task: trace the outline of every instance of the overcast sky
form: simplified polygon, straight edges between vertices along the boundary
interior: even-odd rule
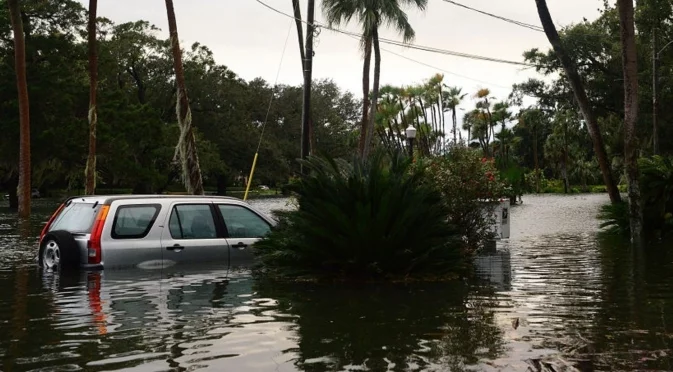
[[[184,48],[197,40],[212,49],[218,63],[226,65],[244,79],[249,80],[259,76],[273,83],[280,64],[282,51],[289,31],[290,33],[279,79],[279,83],[300,84],[302,80],[296,29],[291,20],[266,8],[255,0],[174,0],[179,34]],[[425,13],[409,10],[409,20],[416,31],[415,44],[466,53],[519,61],[523,52],[534,47],[548,49],[549,45],[544,34],[494,19],[439,0],[431,0]],[[521,67],[449,56],[382,44],[383,48],[435,67],[429,67],[386,52],[382,52],[381,84],[407,85],[421,82],[437,72],[444,73],[446,83],[463,87],[466,92],[472,93],[481,88],[489,88],[497,98],[506,98],[512,85],[536,74]],[[315,53],[313,78],[333,78],[340,86],[359,95],[361,84],[362,58],[356,39],[324,29],[318,38]],[[115,0],[99,2],[98,14],[119,23],[143,19],[157,25],[167,38],[167,23],[164,0]],[[539,25],[534,0],[456,0],[464,4],[523,22]],[[548,5],[557,27],[597,17],[603,0],[548,0]],[[291,0],[260,0],[283,12],[292,13]],[[398,40],[399,36],[388,30],[382,30],[381,37]],[[316,0],[316,20],[323,21],[320,0]],[[342,28],[351,31],[359,31],[358,25],[353,24]],[[301,0],[302,14],[305,18],[307,0]],[[89,1],[81,0],[86,7]]]

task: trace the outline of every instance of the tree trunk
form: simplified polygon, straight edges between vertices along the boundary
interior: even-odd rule
[[[370,110],[369,122],[366,134],[364,147],[363,158],[367,159],[371,150],[371,140],[374,129],[376,117],[379,88],[381,62],[381,58],[378,35],[378,30],[375,26],[372,32],[372,38],[373,44],[375,65],[374,68],[374,76],[371,105]]]
[[[533,127],[533,146],[534,164],[535,168],[536,186],[536,193],[540,194],[540,174],[538,156],[538,144],[537,131],[536,127]]]
[[[638,139],[636,133],[636,125],[638,117],[638,82],[637,53],[635,37],[634,10],[632,0],[617,0],[619,12],[621,41],[622,45],[622,55],[624,78],[624,108],[625,164],[628,187],[630,218],[631,242],[638,246],[642,243],[643,213],[641,205],[639,183],[638,152]]]
[[[18,197],[18,213],[19,217],[29,217],[31,212],[31,166],[29,102],[26,71],[25,42],[19,0],[8,0],[9,9],[14,38],[15,70],[18,95],[20,122],[20,143],[19,166]]]
[[[574,62],[566,52],[563,46],[550,14],[545,0],[536,0],[537,10],[546,35],[564,69],[574,93],[575,98],[579,106],[587,125],[587,128],[592,139],[594,149],[602,174],[604,182],[612,203],[616,203],[621,201],[621,197],[612,173],[597,120],[592,109],[582,81],[579,75]]]
[[[653,109],[652,113],[653,145],[653,154],[658,156],[659,152],[658,118],[659,106],[658,100],[659,96],[659,58],[658,51],[659,49],[657,39],[657,29],[653,28],[652,53],[652,64],[653,76],[652,87],[653,93],[652,97]]]
[[[362,84],[363,100],[361,128],[359,143],[359,148],[360,156],[364,158],[366,139],[367,135],[368,117],[370,103],[369,98],[370,76],[370,69],[372,49],[372,41],[370,37],[365,42],[364,58]]]
[[[433,123],[432,128],[433,126],[433,132],[431,138],[432,138],[433,146],[433,152],[434,150],[436,154],[438,150],[438,136],[439,128],[440,128],[438,120],[437,111],[433,103],[430,107]]]
[[[456,114],[457,107],[453,107],[452,110],[452,118],[453,130],[453,134],[454,146],[457,142],[457,137],[456,139],[457,129],[457,112]]]
[[[569,182],[568,169],[568,137],[567,128],[568,124],[566,119],[563,121],[564,129],[564,135],[563,142],[564,140],[563,147],[564,145],[563,152],[563,167],[564,185],[565,193],[568,193],[570,186]]]
[[[167,11],[170,37],[176,77],[177,91],[177,101],[176,108],[178,123],[180,130],[180,136],[176,150],[176,155],[179,155],[182,169],[183,182],[189,194],[201,195],[204,194],[201,171],[198,156],[195,137],[192,125],[192,117],[187,94],[182,57],[178,36],[177,25],[174,8],[172,0],[165,0]]]
[[[97,49],[97,40],[96,36],[97,26],[97,0],[89,0],[88,36],[89,77],[90,78],[89,105],[88,119],[89,123],[89,151],[85,171],[85,195],[92,195],[95,193],[96,181],[96,146],[97,108],[97,86],[98,82]]]

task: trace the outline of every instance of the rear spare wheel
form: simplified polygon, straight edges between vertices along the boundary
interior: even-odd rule
[[[39,254],[39,265],[46,270],[57,271],[71,271],[79,269],[81,258],[81,254],[78,245],[73,236],[70,232],[61,230],[48,232],[44,237],[41,242]]]

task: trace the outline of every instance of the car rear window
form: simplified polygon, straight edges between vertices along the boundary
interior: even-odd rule
[[[48,231],[64,230],[73,233],[90,233],[96,216],[102,204],[96,203],[72,202],[68,205],[66,205],[53,222]]]
[[[144,238],[149,232],[154,223],[161,208],[160,204],[152,204],[150,205],[132,205],[120,206],[117,210],[113,224],[111,237],[114,239],[137,239]]]

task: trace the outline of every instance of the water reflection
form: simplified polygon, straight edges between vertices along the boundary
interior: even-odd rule
[[[650,248],[644,257],[635,256],[623,242],[595,239],[596,220],[588,220],[605,198],[600,196],[526,198],[524,206],[512,208],[512,239],[501,243],[496,252],[476,260],[477,279],[462,282],[429,285],[351,286],[280,285],[254,281],[248,272],[208,266],[157,272],[134,270],[60,276],[36,272],[34,263],[36,238],[52,207],[46,204],[33,215],[28,239],[14,216],[0,210],[0,371],[53,370],[133,370],[146,371],[191,370],[235,371],[412,370],[462,370],[519,371],[540,369],[544,363],[587,370],[673,370],[673,321],[668,319],[673,312],[673,251],[670,243]],[[286,205],[267,201],[256,205],[266,211]]]
[[[295,363],[298,368],[307,371],[342,370],[382,370],[397,371],[420,370],[460,370],[483,359],[491,359],[500,355],[504,350],[501,330],[494,324],[492,304],[487,293],[476,295],[463,283],[416,286],[384,286],[330,287],[307,285],[301,287],[264,284],[258,285],[259,295],[277,299],[280,311],[296,317],[297,349],[299,356]]]

